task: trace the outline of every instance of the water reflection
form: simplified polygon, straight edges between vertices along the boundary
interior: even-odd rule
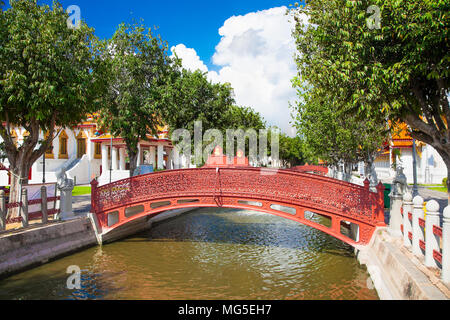
[[[90,249],[9,278],[0,282],[0,298],[7,299],[216,299],[377,299],[376,291],[367,289],[366,283],[368,275],[355,259],[349,246],[319,231],[279,217],[249,211],[225,209],[200,209],[173,220],[160,223],[150,230],[120,242]],[[73,291],[66,288],[66,267],[77,264],[82,270],[82,289]]]

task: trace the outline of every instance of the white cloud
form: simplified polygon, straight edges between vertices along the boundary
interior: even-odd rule
[[[297,72],[294,56],[296,50],[292,32],[294,25],[292,18],[286,15],[287,7],[279,7],[247,14],[243,16],[234,16],[228,19],[220,29],[219,33],[222,37],[213,56],[213,63],[220,67],[219,72],[211,71],[207,74],[212,82],[230,82],[234,90],[237,104],[251,107],[260,112],[270,125],[277,125],[286,133],[293,135],[292,127],[289,123],[291,120],[289,102],[296,101],[296,92],[290,82]],[[183,66],[192,70],[199,69],[205,72],[207,68],[197,55],[194,49],[189,49],[182,44],[172,48],[183,61]]]
[[[176,53],[177,56],[181,59],[182,59],[182,64],[183,68],[193,71],[195,71],[198,69],[202,71],[203,72],[208,72],[208,69],[206,65],[202,62],[194,49],[188,48],[183,44],[178,44],[178,45],[171,48],[172,54]]]

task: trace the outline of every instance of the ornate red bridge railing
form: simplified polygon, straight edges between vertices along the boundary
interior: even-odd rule
[[[377,193],[370,192],[368,180],[364,187],[318,175],[303,173],[290,170],[276,170],[260,168],[244,167],[240,168],[210,168],[171,170],[130,178],[99,187],[97,181],[92,181],[92,210],[96,215],[103,234],[132,220],[174,209],[190,207],[221,207],[250,209],[274,214],[312,226],[351,244],[365,244],[369,242],[376,226],[384,224],[384,186],[380,183]],[[342,236],[341,225],[343,221],[359,225],[359,241],[352,241]],[[333,219],[331,228],[322,227],[304,218],[307,210]],[[294,213],[288,213],[275,207],[277,205],[294,209]]]
[[[315,165],[306,165],[302,166],[297,166],[290,169],[295,171],[307,173],[309,172],[322,175],[327,175],[329,170],[328,169],[327,167]]]

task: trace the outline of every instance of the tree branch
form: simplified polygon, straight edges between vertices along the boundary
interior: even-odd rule
[[[55,131],[56,115],[54,114],[51,119],[50,127],[48,137],[42,142],[40,147],[32,152],[31,159],[32,162],[35,162],[40,156],[44,154],[49,147],[51,143],[52,143],[55,136],[54,133]]]
[[[442,78],[436,79],[439,90],[440,98],[440,103],[442,107],[444,113],[446,117],[448,134],[448,139],[450,142],[450,109],[447,90],[445,86],[444,82]]]
[[[436,129],[427,123],[422,120],[416,113],[409,113],[404,117],[407,123],[411,128],[421,131],[425,134],[431,137],[436,136],[436,138],[439,134]]]
[[[438,129],[433,119],[433,117],[428,108],[428,104],[425,99],[422,89],[417,85],[419,84],[415,84],[411,89],[414,95],[418,101],[420,105],[424,115],[426,118],[429,125],[436,131],[438,131]]]

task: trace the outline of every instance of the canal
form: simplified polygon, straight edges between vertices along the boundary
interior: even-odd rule
[[[372,287],[365,268],[360,266],[354,255],[351,247],[319,231],[279,217],[245,210],[208,208],[193,211],[180,217],[157,224],[150,230],[131,237],[125,240],[100,247],[95,247],[13,276],[0,281],[0,299],[147,299],[151,300],[194,299],[263,299],[267,300],[300,299],[354,299],[363,300],[378,299],[377,293]],[[69,290],[66,286],[68,275],[66,271],[68,266],[79,266],[82,272],[81,290]]]

